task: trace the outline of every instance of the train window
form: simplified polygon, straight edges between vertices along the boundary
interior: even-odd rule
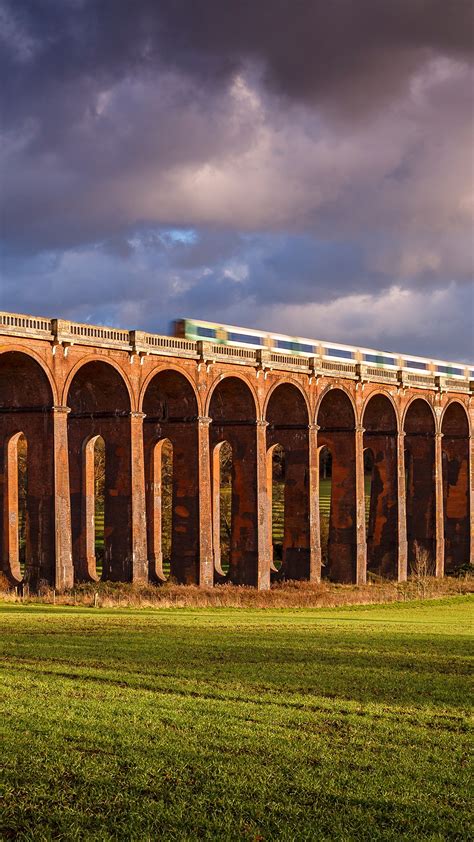
[[[462,376],[464,372],[462,369],[454,367],[438,365],[437,368],[437,372],[441,374],[449,375]]]
[[[259,336],[229,332],[228,337],[229,342],[236,342],[249,344],[256,345],[263,345],[263,338]]]
[[[385,355],[368,354],[364,354],[363,357],[364,361],[374,364],[385,365],[395,365],[395,359],[391,357],[383,356]]]
[[[422,370],[427,370],[427,363],[422,362],[413,360],[404,360],[404,363],[406,367]]]
[[[278,349],[290,351],[296,353],[314,353],[313,346],[306,344],[294,341],[289,341],[279,339],[275,341],[275,345]]]
[[[196,328],[196,334],[201,337],[206,338],[215,338],[216,334],[216,330],[213,328],[208,328],[197,325]]]
[[[345,359],[354,359],[354,352],[347,350],[335,348],[327,347],[324,350],[326,355],[340,358]]]

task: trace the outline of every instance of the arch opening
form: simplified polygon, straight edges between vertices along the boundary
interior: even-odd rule
[[[232,478],[230,496],[230,532],[229,566],[226,575],[227,580],[239,584],[258,585],[257,456],[256,411],[253,395],[249,387],[240,377],[226,377],[215,386],[209,404],[209,415],[212,419],[210,430],[210,440],[211,452],[215,453],[216,446],[227,442],[232,451]],[[217,581],[222,576],[217,569]],[[214,470],[214,478],[218,474]]]
[[[173,446],[169,438],[164,438],[154,444],[149,464],[149,473],[147,479],[147,493],[150,497],[150,521],[148,525],[148,552],[150,579],[155,582],[163,582],[170,576],[171,568],[173,534],[172,525],[173,482]]]
[[[271,560],[273,572],[277,572],[282,568],[283,562],[284,533],[285,521],[285,492],[286,478],[285,449],[279,444],[274,444],[267,452],[268,509],[269,513],[269,535],[271,539]]]
[[[104,542],[105,460],[106,456],[104,439],[99,435],[95,435],[85,440],[83,448],[83,469],[82,473],[84,486],[83,490],[85,557],[87,568],[87,578],[92,581],[100,579],[103,573],[105,546]]]
[[[367,571],[370,578],[396,579],[398,574],[398,534],[397,419],[393,405],[387,396],[378,394],[370,398],[365,408],[363,417],[364,437],[364,469],[366,512],[367,562]]]
[[[355,442],[355,416],[351,400],[343,390],[334,387],[324,394],[320,403],[317,418],[319,427],[318,440],[320,447],[327,447],[331,455],[331,479],[330,506],[327,549],[327,563],[323,569],[326,577],[335,582],[347,583],[356,581],[356,465]]]
[[[329,532],[331,517],[332,485],[332,453],[326,445],[318,449],[319,461],[319,503],[321,557],[323,569],[326,571],[329,563]]]
[[[91,581],[99,577],[105,580],[130,581],[132,576],[131,491],[131,450],[130,401],[125,381],[115,367],[105,362],[95,360],[84,364],[75,374],[69,386],[67,400],[70,411],[68,418],[68,432],[73,560],[76,581]]]
[[[3,514],[3,525],[0,538],[0,556],[3,573],[13,585],[22,582],[35,591],[43,581],[53,586],[55,579],[54,460],[53,422],[52,412],[53,394],[47,375],[38,362],[26,353],[15,351],[0,353],[0,465],[4,480],[0,484],[0,507]]]
[[[227,577],[229,570],[230,562],[232,527],[232,487],[233,459],[232,448],[229,442],[225,440],[217,444],[213,449],[212,470],[213,493],[212,500],[213,534],[214,564],[217,577]]]
[[[405,463],[406,487],[406,507],[408,554],[408,575],[426,574],[434,575],[435,569],[435,445],[434,438],[435,430],[433,414],[429,405],[423,398],[417,398],[408,406],[404,423],[406,456]]]
[[[184,375],[173,369],[165,369],[156,373],[148,384],[143,398],[144,426],[144,448],[146,481],[147,540],[150,578],[155,582],[163,581],[168,575],[180,583],[189,584],[199,583],[199,514],[198,409],[196,396],[193,387]]]
[[[94,545],[96,560],[96,574],[100,577],[102,576],[105,548],[105,523],[104,519],[105,503],[105,461],[106,457],[105,444],[104,440],[102,436],[98,436],[95,443],[94,450]]]
[[[469,427],[467,417],[463,407],[458,402],[452,402],[446,409],[442,422],[442,429],[443,512],[444,524],[445,556],[445,572],[449,574],[458,572],[469,565],[470,557],[470,528],[469,524],[470,504],[469,479]]]
[[[364,449],[364,490],[365,512],[365,521],[367,541],[369,542],[373,533],[374,507],[374,493],[375,489],[374,474],[375,461],[373,451],[369,446]]]
[[[305,399],[299,388],[290,383],[282,383],[275,388],[270,396],[266,410],[267,430],[266,434],[267,452],[267,484],[269,503],[269,524],[268,531],[273,549],[273,568],[274,577],[299,580],[309,579],[310,571],[309,490],[309,417]]]

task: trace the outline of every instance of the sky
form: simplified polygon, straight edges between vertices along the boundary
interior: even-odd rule
[[[259,328],[294,335],[466,362],[474,361],[473,224],[474,209],[472,56],[473,8],[471,0],[179,0],[0,0],[1,154],[1,309],[167,333],[171,319],[185,317]]]

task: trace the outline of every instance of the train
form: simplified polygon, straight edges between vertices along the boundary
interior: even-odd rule
[[[172,324],[173,336],[187,339],[256,350],[265,348],[273,352],[309,358],[317,356],[327,360],[354,363],[361,363],[374,367],[391,370],[405,369],[410,372],[421,373],[465,380],[474,380],[474,368],[461,363],[456,363],[360,347],[274,333],[265,332],[253,329],[192,319],[176,319]]]

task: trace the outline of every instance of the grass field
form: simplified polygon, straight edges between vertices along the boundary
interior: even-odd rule
[[[109,610],[0,605],[2,684],[4,826],[2,838],[28,839],[233,840],[460,840],[468,838],[468,677],[470,636],[468,596],[440,601],[326,610]]]

